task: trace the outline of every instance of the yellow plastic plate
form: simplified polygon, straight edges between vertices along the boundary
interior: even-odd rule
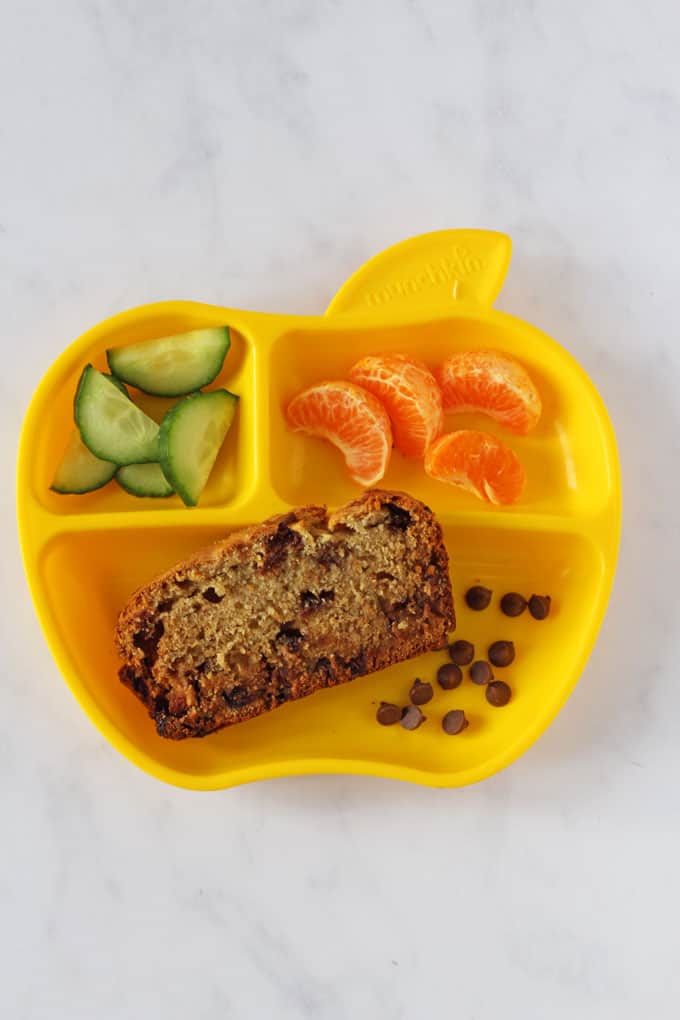
[[[105,320],[72,343],[50,368],[35,392],[24,423],[18,465],[18,518],[26,572],[38,616],[56,661],[81,706],[108,740],[134,763],[159,779],[185,787],[208,790],[279,775],[333,772],[372,774],[440,786],[458,786],[486,778],[511,762],[543,732],[567,698],[583,668],[602,621],[615,570],[620,523],[620,483],[615,438],[604,405],[584,371],[557,343],[530,325],[491,308],[508,268],[512,243],[502,234],[479,231],[441,231],[405,241],[372,259],[344,285],[323,317],[267,315],[189,302],[169,302],[140,307]],[[433,366],[451,351],[485,346],[507,351],[524,362],[541,391],[544,409],[538,428],[527,437],[515,437],[479,415],[449,418],[448,428],[477,427],[502,435],[524,462],[529,482],[521,504],[498,509],[425,476],[421,464],[395,453],[383,485],[408,491],[431,505],[444,527],[458,614],[457,637],[472,639],[483,656],[489,641],[506,637],[516,642],[517,661],[505,672],[515,695],[506,709],[492,709],[481,690],[466,680],[457,691],[440,692],[425,710],[431,721],[415,732],[375,724],[376,703],[382,699],[405,704],[414,677],[432,678],[445,653],[431,654],[284,707],[268,715],[199,740],[172,742],[161,739],[140,703],[119,683],[112,637],[118,612],[134,589],[197,548],[243,526],[302,503],[340,504],[358,494],[334,448],[286,430],[283,407],[299,389],[323,378],[344,377],[354,360],[371,351],[413,352]],[[223,385],[241,395],[239,411],[198,509],[185,509],[176,497],[162,501],[135,499],[113,484],[88,496],[58,496],[48,488],[73,426],[72,403],[77,379],[86,361],[105,368],[104,348],[222,323],[231,325],[234,343],[215,387]],[[508,590],[552,595],[554,608],[547,622],[505,618],[497,607],[500,595]],[[481,614],[467,610],[462,595],[478,579],[494,590],[493,606]],[[464,708],[471,724],[462,736],[444,735],[438,720],[451,708]],[[168,402],[141,397],[142,405],[158,417]]]

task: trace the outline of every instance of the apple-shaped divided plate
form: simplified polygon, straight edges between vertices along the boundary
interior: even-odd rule
[[[488,777],[518,757],[548,726],[576,683],[600,628],[614,575],[620,528],[620,484],[615,437],[602,400],[581,367],[554,341],[530,325],[491,308],[508,268],[512,243],[501,233],[450,230],[414,237],[376,256],[344,285],[323,317],[269,315],[189,302],[167,302],[140,307],[105,320],[79,338],[55,361],[37,388],[24,422],[18,465],[18,518],[26,572],[40,622],[58,665],[81,706],[110,742],[140,768],[166,782],[197,789],[214,789],[267,777],[332,772],[372,774],[440,786],[460,786]],[[529,437],[516,437],[480,415],[450,417],[446,428],[480,428],[502,436],[524,463],[528,481],[522,502],[510,508],[496,508],[426,476],[421,463],[395,453],[382,486],[407,491],[430,505],[443,525],[459,619],[455,636],[473,641],[481,658],[495,638],[515,641],[517,660],[501,674],[510,682],[514,696],[507,708],[493,708],[467,677],[456,691],[437,691],[425,710],[429,721],[415,732],[377,725],[374,712],[380,699],[405,704],[414,677],[433,679],[447,652],[432,653],[283,707],[267,715],[200,740],[168,741],[159,737],[143,706],[118,682],[113,636],[117,615],[133,590],[193,551],[242,527],[302,503],[340,504],[358,495],[336,450],[322,441],[289,432],[284,421],[284,405],[299,389],[322,379],[346,377],[352,363],[367,352],[394,351],[414,354],[434,366],[452,351],[482,347],[507,351],[524,362],[543,396],[543,416]],[[197,509],[185,509],[178,499],[135,499],[113,484],[86,496],[58,496],[48,488],[73,426],[73,394],[84,363],[105,368],[105,348],[223,323],[232,327],[232,347],[216,383],[241,395],[239,412]],[[552,613],[546,621],[502,616],[498,599],[506,591],[552,595]],[[489,610],[473,613],[465,606],[464,591],[479,580],[495,592]],[[471,725],[461,736],[449,737],[441,730],[440,719],[451,708],[464,708]],[[157,419],[169,401],[139,396],[140,403]]]

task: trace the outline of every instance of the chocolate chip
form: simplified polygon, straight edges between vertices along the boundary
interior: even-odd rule
[[[504,681],[494,681],[488,684],[485,693],[487,701],[494,707],[502,707],[508,704],[512,695],[511,687]]]
[[[164,695],[158,695],[154,701],[154,715],[157,717],[167,714],[169,710],[169,705],[168,698]]]
[[[351,676],[353,677],[364,674],[368,671],[366,661],[365,652],[361,651],[359,653],[351,658],[348,663]]]
[[[164,633],[165,627],[162,619],[155,621],[151,630],[141,630],[133,634],[133,644],[144,653],[143,663],[150,670],[152,669],[158,656],[158,645],[160,640]],[[144,621],[150,626],[151,621]]]
[[[430,701],[433,696],[433,690],[432,685],[428,682],[424,682],[419,679],[416,679],[410,690],[409,695],[411,701],[413,705],[422,705]]]
[[[202,595],[205,600],[213,604],[218,604],[223,600],[224,596],[218,594],[214,588],[211,586],[203,590]]]
[[[324,655],[319,660],[318,658],[312,667],[312,673],[324,673],[328,676],[333,676],[333,669],[328,658]]]
[[[388,726],[393,725],[400,721],[402,714],[402,709],[398,706],[394,704],[385,702],[381,702],[376,713],[376,718],[378,723],[384,726]]]
[[[279,705],[286,703],[292,697],[292,683],[287,677],[285,667],[273,669],[270,682],[273,684],[274,698],[276,704]]]
[[[329,657],[322,657],[318,659],[313,667],[312,672],[319,672],[323,674],[326,680],[334,679],[335,673],[333,665]]]
[[[483,685],[488,683],[493,680],[493,673],[488,662],[481,660],[477,660],[472,665],[469,672],[471,681],[478,685]]]
[[[488,659],[495,667],[507,667],[515,660],[515,649],[513,641],[503,640],[499,640],[492,643],[488,650]]]
[[[289,546],[299,546],[302,542],[302,538],[299,533],[291,530],[287,525],[296,519],[295,513],[287,515],[281,520],[274,533],[265,538],[265,553],[263,565],[263,570],[267,571],[280,565],[287,556]]]
[[[297,652],[299,649],[303,640],[303,636],[299,629],[294,627],[289,624],[285,624],[280,629],[276,637],[276,641],[285,645],[293,652]]]
[[[532,617],[537,620],[543,620],[547,618],[549,614],[551,605],[551,597],[532,594],[529,600],[529,611]]]
[[[469,665],[472,661],[474,657],[474,646],[471,642],[464,640],[458,640],[449,646],[449,653],[450,657],[454,663],[460,666]]]
[[[481,585],[476,585],[468,589],[465,596],[466,602],[469,608],[476,611],[480,611],[486,609],[489,605],[491,600],[492,594],[491,590]]]
[[[408,613],[408,609],[410,602],[408,598],[395,602],[391,602],[387,599],[379,598],[380,608],[391,624],[399,623]]]
[[[388,526],[395,530],[404,531],[412,524],[412,518],[409,512],[392,502],[389,502],[385,505],[388,512]]]
[[[458,687],[462,680],[462,672],[459,666],[453,662],[440,667],[437,672],[437,680],[439,684],[443,689],[448,690],[454,689]]]
[[[442,718],[442,727],[448,735],[456,735],[462,732],[470,724],[466,718],[463,710],[451,710]]]
[[[401,721],[401,726],[405,729],[411,731],[416,729],[425,721],[425,717],[419,707],[413,705],[409,705],[402,710]]]
[[[250,704],[257,696],[257,692],[254,692],[243,686],[235,686],[231,691],[222,693],[225,701],[230,708],[237,709],[242,708]]]
[[[516,617],[522,614],[525,610],[527,606],[526,599],[520,594],[516,592],[511,592],[504,595],[501,600],[500,605],[501,610],[507,617]]]
[[[325,589],[316,593],[310,590],[303,591],[300,596],[300,601],[303,608],[311,610],[316,609],[326,603],[334,600],[335,596],[335,591],[331,589]]]

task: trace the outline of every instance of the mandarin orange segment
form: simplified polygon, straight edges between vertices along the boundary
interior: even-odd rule
[[[428,449],[425,459],[425,472],[439,481],[460,487],[486,501],[495,504],[513,504],[520,498],[525,485],[525,472],[516,454],[499,439],[487,433],[469,430],[462,430],[443,435]]]
[[[396,448],[407,457],[422,457],[429,446],[442,431],[443,423],[442,396],[437,381],[425,364],[417,359],[397,354],[365,356],[352,367],[349,374],[352,380],[376,396],[383,404],[390,418]]]
[[[290,429],[326,439],[338,448],[343,455],[352,480],[363,486],[375,485],[384,476],[390,459],[392,444],[392,433],[388,416],[378,398],[353,383],[341,381],[326,381],[312,386],[298,394],[289,404],[285,413]]]
[[[518,434],[525,434],[536,425],[540,417],[542,408],[540,395],[524,367],[512,357],[500,351],[488,350],[476,350],[457,353],[447,358],[439,368],[436,374],[442,393],[444,410],[455,412],[476,411],[488,415]]]

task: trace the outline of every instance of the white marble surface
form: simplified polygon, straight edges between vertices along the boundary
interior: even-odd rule
[[[2,572],[0,736],[0,1015],[14,1018],[275,1018],[279,1020],[373,1020],[444,1016],[478,1020],[678,1018],[680,1010],[678,903],[680,735],[678,569],[680,347],[678,343],[680,107],[677,3],[384,0],[241,2],[158,0],[4,0],[0,7],[0,309],[2,313]],[[435,791],[375,780],[337,777],[284,780],[202,796],[161,786],[119,758],[88,723],[57,674],[32,614],[15,537],[13,477],[19,423],[38,374],[72,337],[113,311],[158,298],[187,297],[267,310],[321,311],[338,283],[369,254],[416,232],[456,225],[489,226],[512,234],[516,253],[499,306],[528,319],[563,341],[591,372],[610,406],[622,451],[625,515],[621,564],[607,621],[582,683],[552,728],[521,761],[489,782],[461,791]]]

